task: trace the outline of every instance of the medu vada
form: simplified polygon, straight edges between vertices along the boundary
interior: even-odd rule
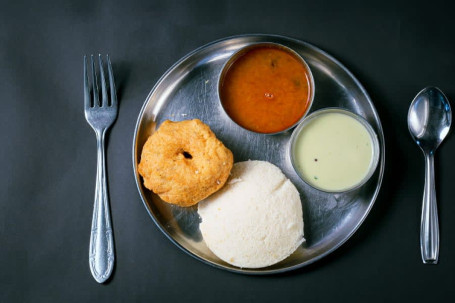
[[[208,126],[198,119],[176,122],[166,120],[161,125],[147,140],[143,148],[138,169],[139,174],[143,177],[145,187],[157,194],[165,202],[185,207],[192,206],[222,188],[228,178],[233,165],[233,154],[215,135]]]

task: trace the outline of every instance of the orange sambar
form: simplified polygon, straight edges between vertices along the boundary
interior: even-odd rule
[[[260,133],[275,133],[283,131],[293,126],[304,116],[311,104],[312,95],[310,83],[310,72],[307,67],[298,56],[288,51],[283,47],[268,44],[263,46],[254,47],[242,54],[229,65],[229,63],[220,83],[220,99],[223,107],[230,118],[245,129]]]

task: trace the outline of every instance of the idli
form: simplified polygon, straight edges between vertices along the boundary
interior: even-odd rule
[[[227,263],[244,268],[258,268],[272,265],[286,258],[296,250],[304,240],[303,233],[303,219],[301,202],[299,193],[296,188],[276,166],[268,162],[262,161],[247,161],[234,164],[231,175],[223,188],[208,198],[200,202],[198,206],[198,212],[201,218],[200,230],[207,246],[214,254]]]

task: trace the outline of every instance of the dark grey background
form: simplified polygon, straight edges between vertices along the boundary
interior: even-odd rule
[[[454,169],[455,139],[452,133],[437,153],[437,190],[440,214],[441,241],[440,262],[437,266],[424,266],[421,261],[419,246],[420,211],[424,177],[423,156],[409,136],[406,121],[408,107],[415,94],[425,86],[435,85],[442,89],[455,104],[455,41],[454,8],[438,1],[374,3],[339,1],[149,1],[32,1],[28,3],[0,1],[0,302],[175,302],[180,301],[219,302],[326,302],[330,300],[360,302],[453,301],[455,297],[455,228]],[[214,40],[233,35],[248,33],[280,34],[310,42],[333,55],[354,73],[372,97],[383,124],[386,141],[386,172],[380,195],[368,218],[354,236],[337,251],[315,264],[291,273],[266,277],[246,276],[225,272],[197,261],[176,248],[155,226],[142,204],[133,179],[131,151],[135,123],[144,100],[156,81],[173,63],[192,50]],[[82,67],[83,54],[109,53],[112,57],[120,101],[119,117],[108,138],[108,160],[111,204],[116,246],[117,261],[113,277],[107,285],[98,285],[91,276],[88,265],[88,250],[95,176],[95,136],[85,120],[83,112]]]

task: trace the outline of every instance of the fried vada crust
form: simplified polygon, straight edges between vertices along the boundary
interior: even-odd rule
[[[187,207],[196,204],[221,188],[228,178],[233,165],[233,153],[219,141],[209,127],[198,119],[176,122],[167,120],[162,123],[158,130],[149,137],[142,150],[141,161],[138,166],[138,172],[143,178],[145,187],[159,195],[161,199],[169,203]]]

